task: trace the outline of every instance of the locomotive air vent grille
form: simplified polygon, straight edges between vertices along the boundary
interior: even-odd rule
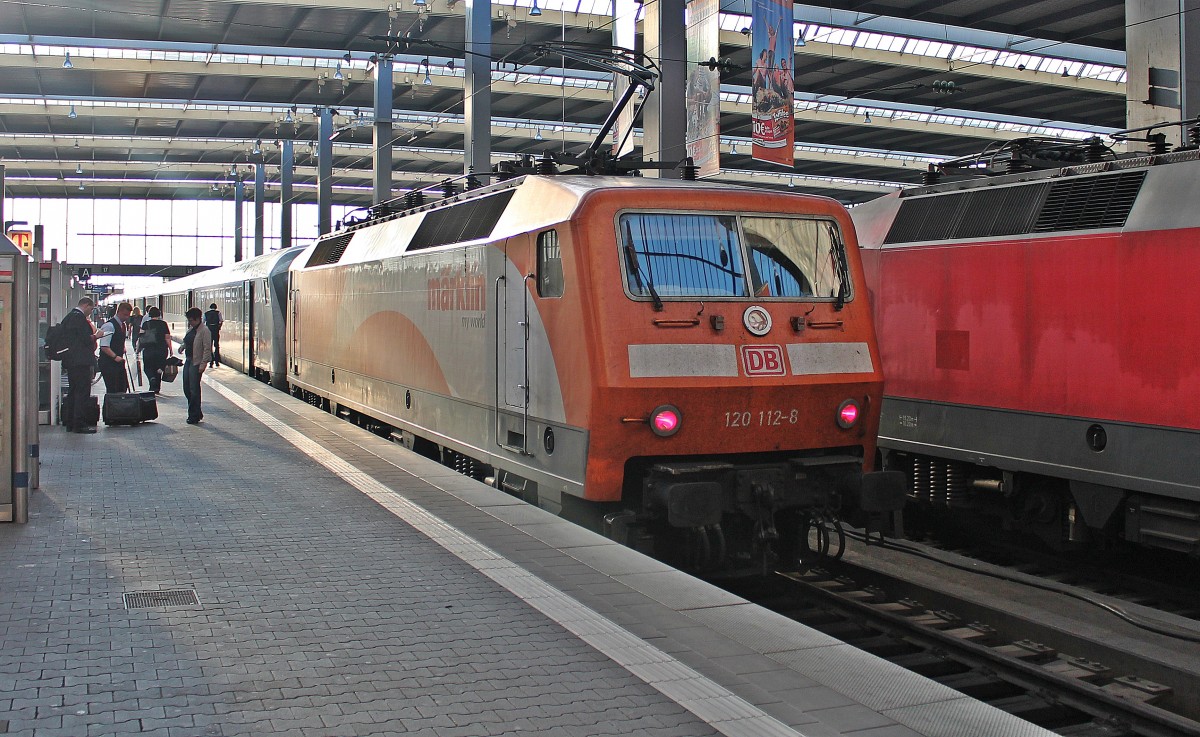
[[[884,242],[889,244],[948,239],[952,237],[952,228],[958,208],[966,201],[966,193],[957,193],[952,195],[927,197],[903,201],[895,219]]]
[[[955,227],[954,237],[960,239],[994,237],[1021,234],[1030,232],[1049,187],[1046,183],[990,188],[972,191],[966,207],[962,209],[961,216]]]
[[[1045,205],[1036,222],[1035,230],[1039,232],[1049,231],[1123,227],[1129,215],[1146,176],[1146,171],[1130,171],[1117,174],[1074,178],[1054,182]]]
[[[924,197],[904,201],[884,242],[888,244],[1002,236],[1031,232],[1038,210],[1045,199],[1049,185],[1041,182],[1025,185],[977,189],[940,196]]]
[[[337,263],[343,256],[353,236],[353,233],[344,233],[324,240],[318,243],[307,263],[306,267],[322,266]]]
[[[489,236],[514,195],[516,190],[509,190],[497,194],[428,211],[413,237],[407,250],[411,251],[473,240]]]
[[[125,609],[154,608],[176,606],[199,605],[199,601],[195,589],[183,589],[179,590],[155,590],[125,593],[123,597]]]

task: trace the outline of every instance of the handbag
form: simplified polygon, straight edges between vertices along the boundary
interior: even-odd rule
[[[179,371],[179,366],[180,365],[168,362],[162,369],[161,374],[162,381],[169,382],[174,382],[178,375]]]

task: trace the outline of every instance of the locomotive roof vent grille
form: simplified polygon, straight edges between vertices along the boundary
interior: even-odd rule
[[[469,200],[446,207],[428,211],[410,242],[407,250],[411,251],[484,238],[490,235],[516,191],[510,190],[478,199]]]
[[[946,195],[904,200],[884,242],[888,244],[1001,236],[1031,232],[1038,211],[1046,197],[1049,186],[1043,182],[1029,185],[977,189]]]
[[[1127,171],[1119,174],[1068,179],[1054,182],[1044,207],[1039,215],[1034,229],[1038,232],[1123,227],[1129,215],[1146,176],[1146,171]]]
[[[326,239],[319,242],[306,264],[306,268],[337,263],[343,256],[353,236],[353,233],[344,233]]]
[[[1001,187],[988,187],[946,194],[904,200],[885,239],[886,244],[982,238],[1041,232],[1123,227],[1144,181],[1146,171],[1127,171],[1121,173],[1077,177]]]

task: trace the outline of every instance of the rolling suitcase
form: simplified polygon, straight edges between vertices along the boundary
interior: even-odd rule
[[[158,413],[155,395],[151,392],[128,392],[105,394],[103,409],[103,420],[106,425],[134,425],[158,418]],[[132,373],[126,364],[131,388],[133,383]]]

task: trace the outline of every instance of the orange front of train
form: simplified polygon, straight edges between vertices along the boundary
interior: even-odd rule
[[[626,186],[596,188],[584,195],[565,233],[561,256],[565,283],[580,285],[556,305],[541,303],[540,310],[554,353],[568,424],[589,428],[585,497],[596,502],[641,499],[644,507],[660,506],[675,526],[700,527],[718,503],[725,513],[757,507],[829,506],[831,495],[859,482],[856,477],[873,463],[883,381],[853,228],[843,207],[825,198],[716,185],[635,180]],[[757,508],[749,516],[767,519],[771,514]]]

